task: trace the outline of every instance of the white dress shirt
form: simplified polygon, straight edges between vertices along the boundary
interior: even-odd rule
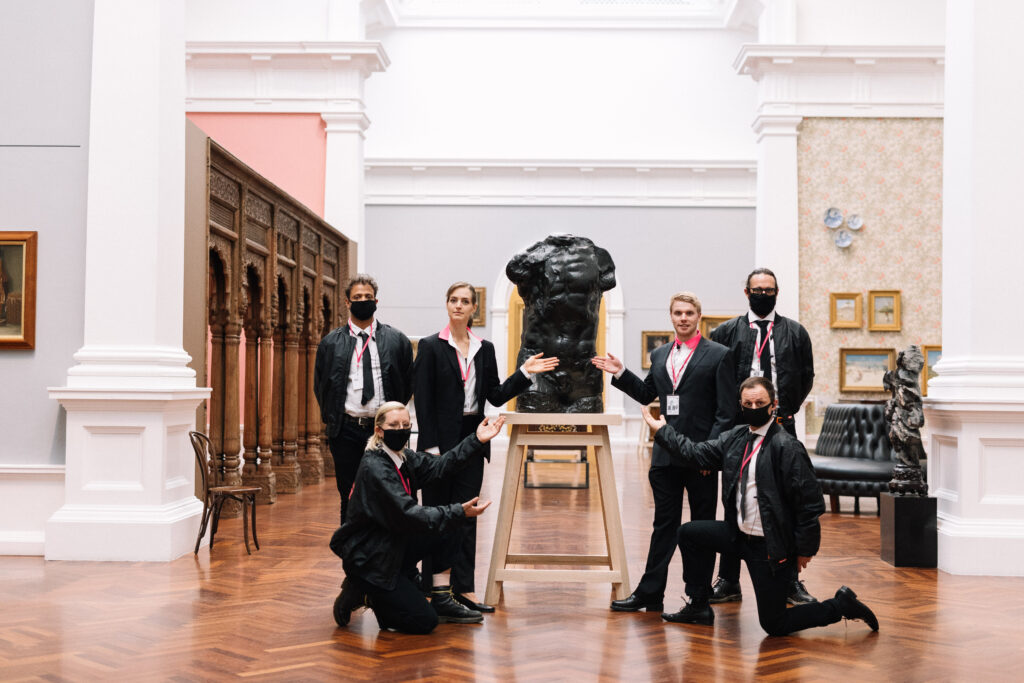
[[[749,324],[756,333],[754,352],[751,360],[750,377],[755,372],[761,370],[760,363],[760,359],[757,350],[760,346],[762,341],[760,326],[754,322],[758,320],[766,320],[773,324],[768,327],[773,328],[776,316],[774,308],[768,315],[763,318],[759,317],[752,311],[748,311],[747,317]],[[769,345],[771,364],[770,375],[766,374],[765,377],[771,380],[774,386],[777,386],[776,358],[773,332],[769,337]]]
[[[745,490],[740,490],[741,486],[737,484],[737,506],[736,511],[739,530],[747,535],[758,536],[764,536],[759,509],[757,503],[756,465],[762,450],[765,435],[773,422],[769,422],[752,431],[760,436],[760,439],[754,441],[755,451],[747,465],[750,470]],[[743,518],[741,505],[746,505],[747,515],[746,519]]]
[[[355,343],[350,362],[345,404],[345,412],[354,417],[374,417],[377,410],[384,401],[384,390],[380,360],[375,339],[378,324],[375,319],[366,330],[359,329],[350,320],[348,324],[349,332],[354,338]],[[362,362],[366,362],[368,355],[374,382],[374,395],[364,406],[362,403],[363,377]],[[357,336],[365,330],[370,336],[368,345],[364,353],[363,348],[364,342]]]

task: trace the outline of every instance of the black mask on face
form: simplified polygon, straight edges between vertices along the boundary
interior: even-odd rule
[[[374,300],[362,300],[350,302],[350,314],[356,319],[362,321],[368,320],[372,318],[377,308],[377,302]]]
[[[400,451],[410,439],[411,429],[407,428],[405,429],[384,429],[382,439],[387,447],[394,451]]]
[[[771,418],[773,410],[772,405],[767,405],[757,408],[750,408],[745,406],[741,406],[741,414],[739,420],[740,423],[750,425],[756,428],[761,426],[769,422]]]
[[[755,294],[751,293],[748,297],[749,304],[752,311],[758,316],[762,318],[774,310],[776,304],[777,294],[768,295],[766,294]]]

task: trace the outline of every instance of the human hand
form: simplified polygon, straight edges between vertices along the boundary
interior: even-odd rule
[[[798,556],[797,559],[798,567],[800,571],[804,570],[808,565],[812,558],[808,556]]]
[[[552,370],[558,366],[559,361],[557,357],[546,358],[542,358],[543,352],[528,358],[524,363],[522,368],[527,372],[532,374],[546,372]]]
[[[661,416],[657,419],[654,418],[647,406],[643,406],[641,409],[643,418],[649,426],[652,434],[656,434],[662,427],[666,426],[667,422],[664,416]]]
[[[476,517],[482,514],[490,505],[492,501],[479,502],[479,496],[478,496],[462,504],[463,509],[466,517]]]
[[[610,353],[605,356],[596,356],[591,359],[592,364],[603,371],[614,375],[621,371],[624,367],[622,362]]]
[[[500,431],[505,422],[504,416],[499,416],[497,419],[485,418],[476,429],[476,436],[482,443],[486,443],[496,436]]]

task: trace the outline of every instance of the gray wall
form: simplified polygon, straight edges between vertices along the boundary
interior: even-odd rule
[[[753,268],[754,210],[727,208],[532,207],[470,206],[464,207],[368,206],[366,210],[366,268],[380,283],[380,320],[395,325],[412,337],[438,332],[447,322],[443,297],[448,286],[457,279],[488,287],[489,305],[494,283],[513,254],[554,232],[568,232],[589,237],[612,254],[625,305],[626,364],[640,374],[640,343],[642,330],[669,330],[668,299],[673,292],[689,288],[700,297],[706,315],[736,315],[747,310],[742,291],[745,276]],[[489,339],[495,334],[490,319],[482,335]],[[627,400],[627,411],[636,409]]]
[[[0,230],[38,230],[37,319],[35,350],[0,350],[0,464],[48,464],[64,462],[64,415],[57,402],[48,398],[47,387],[64,385],[67,369],[74,364],[72,356],[83,344],[85,228],[93,2],[84,0],[43,0],[5,3],[0,28],[0,130]]]

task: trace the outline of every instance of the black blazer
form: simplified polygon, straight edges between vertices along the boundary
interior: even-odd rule
[[[671,344],[664,344],[651,352],[651,368],[643,380],[627,369],[620,378],[612,380],[611,384],[645,406],[657,398],[668,423],[681,433],[698,442],[715,438],[733,424],[738,407],[735,373],[731,352],[728,348],[702,337],[694,351],[677,389],[673,392],[671,380],[666,370]],[[651,467],[672,465],[669,454],[656,440],[652,452]],[[680,411],[677,416],[668,416],[665,410],[666,396],[672,393],[679,395]]]
[[[447,341],[436,334],[420,339],[414,368],[415,404],[418,429],[417,449],[421,451],[436,447],[445,452],[459,443],[465,395],[457,352]],[[473,359],[479,418],[483,418],[485,400],[498,408],[531,386],[531,380],[517,369],[503,384],[499,380],[493,343],[482,339],[482,346]],[[484,445],[485,458],[490,458],[490,443]]]
[[[345,408],[345,403],[351,359],[357,339],[350,334],[347,323],[328,333],[319,344],[316,354],[314,378],[314,393],[320,406],[322,421],[327,425],[327,436],[333,438],[339,433]],[[412,349],[410,340],[399,330],[378,321],[375,339],[380,360],[385,400],[408,404],[412,393]]]
[[[776,314],[772,335],[775,351],[775,360],[779,406],[779,416],[788,417],[798,412],[813,386],[814,374],[812,345],[806,330],[800,323]],[[746,314],[725,322],[710,333],[713,340],[730,348],[734,356],[737,386],[750,375],[757,330],[751,328]]]

